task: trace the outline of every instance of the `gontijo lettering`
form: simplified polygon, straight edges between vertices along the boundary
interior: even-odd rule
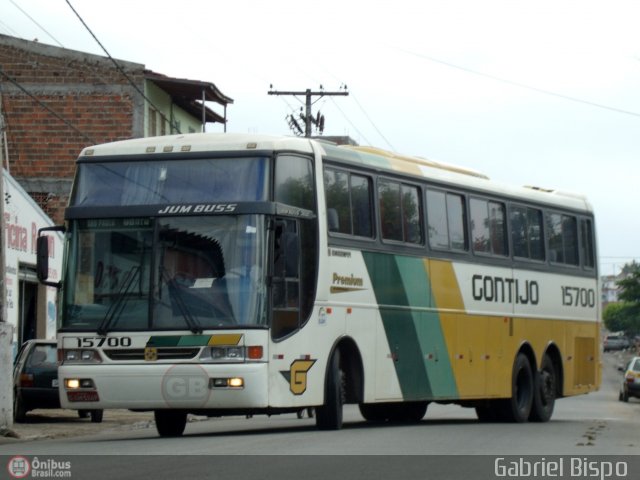
[[[526,305],[528,304],[535,305],[539,304],[539,286],[537,282],[533,280],[529,280],[521,281],[517,279],[494,276],[485,276],[477,274],[472,276],[472,293],[474,300],[481,301],[499,303],[512,303]]]

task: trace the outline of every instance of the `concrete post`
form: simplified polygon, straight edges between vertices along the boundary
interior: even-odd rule
[[[10,429],[13,424],[13,372],[12,366],[13,362],[12,353],[13,326],[9,323],[0,321],[0,430]]]

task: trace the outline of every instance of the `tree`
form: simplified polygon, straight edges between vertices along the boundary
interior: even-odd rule
[[[622,270],[624,278],[615,283],[620,289],[619,298],[621,302],[607,306],[603,313],[603,319],[606,327],[611,331],[624,331],[628,334],[633,335],[640,332],[640,264],[633,262],[624,266]]]
[[[618,331],[633,332],[638,330],[634,327],[634,321],[636,313],[633,305],[628,303],[621,302],[617,303],[611,303],[603,310],[603,321],[606,328],[611,332],[620,332]]]
[[[623,301],[635,304],[640,306],[640,265],[633,263],[634,268],[629,271],[625,277],[617,282],[617,284],[621,291],[618,298]]]

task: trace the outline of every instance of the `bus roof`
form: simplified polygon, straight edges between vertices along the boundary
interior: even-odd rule
[[[520,187],[508,186],[492,181],[485,175],[470,168],[435,161],[421,157],[403,155],[368,146],[338,145],[320,140],[297,137],[248,134],[220,133],[194,133],[190,134],[173,135],[125,140],[88,147],[81,152],[80,157],[84,160],[106,156],[164,154],[187,152],[226,151],[272,151],[283,150],[310,153],[319,148],[325,155],[333,160],[355,164],[378,171],[390,171],[425,178],[446,185],[529,201],[565,208],[591,212],[592,208],[584,195],[530,186]]]

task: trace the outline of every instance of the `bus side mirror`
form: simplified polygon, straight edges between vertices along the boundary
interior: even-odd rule
[[[55,226],[51,227],[46,227],[38,230],[38,236],[36,242],[36,272],[39,282],[45,285],[61,288],[61,282],[48,282],[49,274],[49,243],[50,239],[48,235],[43,235],[43,232],[50,231],[65,232],[66,228],[63,226]]]
[[[37,263],[36,267],[38,280],[43,283],[47,281],[48,279],[49,264],[48,260],[49,256],[49,241],[48,236],[38,236],[37,239]]]

